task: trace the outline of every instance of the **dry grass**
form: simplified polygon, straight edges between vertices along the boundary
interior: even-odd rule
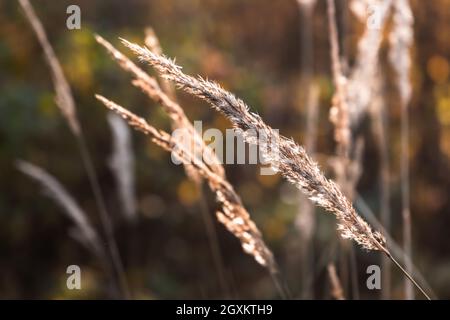
[[[413,283],[428,297],[410,275],[413,271],[409,187],[408,139],[409,129],[408,106],[413,91],[409,80],[411,65],[410,49],[413,43],[413,17],[408,0],[381,0],[377,3],[381,20],[378,28],[367,27],[358,44],[356,61],[353,69],[344,69],[340,62],[334,0],[328,0],[328,11],[332,67],[335,90],[330,111],[330,119],[334,126],[334,136],[337,147],[333,162],[336,175],[336,183],[325,176],[311,157],[314,147],[313,137],[308,139],[305,149],[269,126],[243,102],[214,82],[185,74],[175,62],[165,57],[158,39],[151,28],[146,29],[145,48],[122,39],[123,44],[158,71],[159,81],[150,76],[100,36],[95,39],[108,51],[121,68],[133,76],[132,84],[161,106],[170,119],[173,130],[182,129],[186,132],[182,140],[155,128],[133,113],[100,95],[95,95],[106,107],[120,116],[131,126],[149,136],[152,141],[182,161],[187,175],[200,190],[204,181],[213,193],[220,208],[216,213],[217,219],[239,240],[244,251],[275,275],[279,272],[273,255],[264,242],[262,235],[227,178],[223,167],[212,149],[207,146],[176,100],[175,84],[188,93],[206,101],[215,109],[225,115],[248,144],[258,145],[265,161],[272,164],[272,168],[293,184],[316,205],[335,215],[337,222],[337,229],[343,239],[351,239],[367,250],[381,251],[400,268],[411,282],[405,280],[406,298],[414,299]],[[393,258],[382,233],[372,228],[357,212],[352,205],[357,183],[362,172],[361,163],[363,140],[353,135],[352,130],[359,126],[361,118],[371,111],[375,114],[375,132],[378,136],[380,147],[387,142],[383,134],[382,101],[374,99],[380,94],[382,84],[378,72],[380,51],[384,29],[391,11],[393,12],[393,24],[389,34],[390,49],[389,58],[396,76],[402,114],[401,133],[401,187],[405,269]],[[97,203],[108,244],[109,253],[105,254],[100,238],[77,203],[56,179],[39,167],[22,161],[17,162],[19,170],[36,180],[47,190],[48,195],[56,201],[76,226],[76,239],[107,261],[109,256],[123,291],[127,294],[127,285],[114,237],[112,223],[106,211],[103,198],[76,113],[74,100],[68,83],[43,27],[28,0],[18,0],[42,47],[52,76],[58,107],[79,144],[80,150]],[[134,192],[133,159],[128,128],[118,116],[108,115],[114,138],[114,148],[110,163],[118,184],[121,201],[125,215],[132,220],[136,218],[136,204]],[[334,298],[344,300],[344,291],[334,266],[330,263],[328,270]],[[366,18],[364,10],[371,2],[367,0],[353,0],[350,7],[362,23]],[[389,226],[390,219],[388,199],[389,189],[381,189],[382,222]],[[388,150],[380,148],[383,166],[381,177],[384,187],[388,186]],[[316,0],[298,0],[298,5],[310,14]],[[307,128],[314,134],[315,126]],[[391,279],[386,278],[388,288]],[[281,293],[281,285],[276,281]],[[368,110],[371,106],[377,110]]]
[[[256,261],[270,271],[281,294],[285,294],[275,275],[278,271],[273,255],[264,242],[261,234],[256,225],[251,219],[240,198],[234,190],[231,184],[226,180],[225,171],[222,165],[212,149],[208,147],[185,114],[181,106],[163,90],[155,79],[146,73],[104,39],[97,35],[96,40],[107,50],[122,69],[132,74],[134,79],[132,83],[161,106],[170,118],[173,130],[180,129],[184,130],[183,141],[171,139],[173,147],[190,152],[182,152],[188,157],[187,161],[183,161],[186,173],[192,180],[198,184],[201,191],[201,181],[206,181],[209,187],[213,192],[222,209],[216,213],[217,219],[234,235],[240,240],[243,250],[254,257]],[[161,50],[154,32],[147,32],[146,40],[155,47],[152,49],[161,52]],[[108,107],[118,106],[107,100],[100,98]],[[170,90],[171,84],[164,79],[166,83],[165,90]],[[213,255],[219,254],[218,248],[214,248]],[[210,241],[216,241],[214,235],[210,235]],[[217,267],[221,268],[221,261]],[[113,108],[116,112],[120,109]],[[208,229],[208,223],[205,219]],[[123,116],[123,112],[119,113]]]
[[[106,241],[110,263],[114,271],[112,274],[116,286],[124,297],[130,296],[123,266],[114,236],[113,225],[109,214],[107,210],[98,179],[80,124],[76,115],[75,101],[71,93],[70,87],[52,47],[49,42],[45,31],[42,24],[28,0],[18,0],[24,12],[26,17],[33,29],[42,48],[51,73],[56,95],[55,101],[76,139],[80,153],[89,181],[99,213],[102,225],[107,241]]]
[[[266,246],[258,229],[243,206],[241,200],[234,190],[231,184],[222,177],[213,172],[205,163],[192,154],[190,150],[173,139],[168,133],[156,129],[148,124],[144,119],[139,117],[111,101],[97,94],[97,99],[101,101],[107,108],[115,112],[125,119],[132,127],[151,137],[152,141],[167,151],[172,152],[181,162],[191,164],[202,178],[206,180],[210,188],[216,196],[216,200],[221,205],[221,210],[216,212],[218,220],[234,235],[241,241],[242,247],[245,252],[253,256],[258,263],[266,267],[273,273],[277,272],[277,268],[271,252]]]
[[[334,299],[339,300],[345,300],[344,293],[341,283],[337,275],[335,265],[330,263],[327,267],[327,270],[331,286],[331,294]]]
[[[149,27],[145,29],[145,41],[144,39],[145,44],[149,50],[157,54],[163,54],[163,51],[158,38],[153,28]],[[173,101],[176,101],[176,96],[175,89],[172,83],[160,77],[160,81],[163,92],[169,96]]]
[[[62,114],[68,123],[70,128],[75,135],[80,135],[80,126],[76,115],[75,104],[70,87],[65,77],[61,66],[52,47],[49,42],[46,33],[42,24],[37,16],[28,0],[18,0],[27,18],[35,33],[37,38],[43,49],[47,63],[51,72],[55,91],[56,93],[56,97],[55,101]]]
[[[373,230],[356,212],[349,201],[345,197],[334,182],[326,178],[322,173],[315,162],[311,160],[302,147],[298,145],[292,140],[277,134],[272,128],[265,124],[259,116],[249,111],[249,107],[242,101],[216,84],[200,77],[196,78],[184,74],[179,66],[175,65],[173,61],[153,53],[146,48],[123,40],[123,43],[139,56],[143,60],[150,64],[168,79],[175,82],[179,87],[191,94],[207,101],[217,110],[221,112],[230,119],[234,126],[243,136],[246,142],[253,144],[260,143],[260,147],[267,162],[273,164],[273,169],[279,172],[289,181],[301,190],[317,205],[334,214],[337,218],[339,223],[338,228],[343,237],[354,240],[364,248],[370,250],[387,251],[384,238],[379,232]],[[265,136],[267,141],[262,142],[246,130],[253,130]],[[270,152],[268,141],[273,141],[278,148],[278,153]]]
[[[192,150],[196,150],[195,156],[200,159],[204,159],[208,167],[214,172],[220,176],[225,177],[225,171],[211,148],[207,147],[203,140],[185,114],[181,106],[166,94],[159,85],[157,81],[137,66],[123,54],[116,49],[108,42],[100,36],[96,35],[96,40],[109,52],[116,62],[120,65],[122,69],[132,74],[134,78],[132,84],[139,88],[153,100],[160,104],[171,120],[173,130],[181,128],[189,133],[187,141],[182,142],[190,146]],[[186,164],[185,168],[189,177],[195,181],[200,180],[196,175],[195,171],[190,168],[190,164]]]
[[[129,42],[123,39],[123,43],[139,56],[141,60],[146,61],[167,79],[174,82],[183,90],[208,102],[212,107],[226,116],[233,124],[235,128],[243,137],[248,144],[258,144],[263,155],[265,161],[272,164],[273,168],[302,191],[318,206],[335,215],[338,221],[338,230],[343,238],[352,239],[365,249],[370,250],[380,251],[387,255],[429,300],[429,297],[410,275],[392,256],[387,248],[384,236],[379,232],[371,228],[357,213],[350,202],[335,183],[324,176],[315,162],[311,160],[302,147],[296,144],[293,140],[279,135],[257,115],[249,111],[249,107],[244,102],[222,88],[217,84],[199,77],[196,78],[183,73],[180,67],[171,60],[153,53],[146,48]],[[266,139],[257,139],[255,132],[262,136]],[[270,152],[275,144],[278,152]],[[273,142],[270,146],[268,142]]]

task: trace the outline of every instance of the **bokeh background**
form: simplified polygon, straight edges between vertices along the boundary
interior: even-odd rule
[[[231,293],[221,292],[213,264],[205,229],[200,213],[199,195],[181,167],[172,164],[169,155],[137,132],[133,132],[133,147],[136,160],[136,188],[139,218],[135,225],[127,225],[120,212],[115,181],[107,163],[112,148],[111,133],[106,120],[106,111],[94,98],[94,93],[101,93],[147,118],[156,127],[169,130],[169,121],[161,109],[130,84],[130,79],[95,41],[93,34],[99,33],[136,61],[118,41],[118,36],[143,44],[145,27],[154,27],[166,55],[177,59],[187,73],[203,75],[218,82],[244,100],[272,126],[302,144],[305,134],[305,87],[302,81],[302,18],[297,0],[245,0],[188,0],[72,1],[33,0],[33,5],[45,28],[74,93],[78,113],[115,226],[116,236],[134,298],[278,298],[277,293],[267,272],[242,251],[237,240],[216,222],[216,228]],[[98,213],[74,139],[55,103],[51,77],[40,46],[16,1],[7,0],[0,2],[0,298],[107,298],[108,278],[98,261],[68,235],[72,224],[61,212],[61,208],[41,193],[39,185],[18,171],[14,164],[16,159],[24,159],[45,168],[67,188],[98,227]],[[410,147],[413,259],[439,298],[450,298],[450,110],[450,0],[413,1],[412,6],[415,19],[413,57]],[[278,176],[261,176],[257,165],[225,165],[227,174],[280,264],[281,273],[295,297],[300,293],[300,266],[295,258],[299,237],[294,222],[299,206],[296,191]],[[330,69],[329,44],[325,1],[319,0],[315,6],[311,34],[314,44],[313,80],[320,88],[317,159],[328,176],[332,176],[328,161],[334,154],[333,129],[328,116],[333,87]],[[384,42],[381,52],[382,67],[387,77],[386,104],[388,123],[392,225],[392,236],[401,244],[400,169],[400,109]],[[315,237],[315,271],[312,277],[314,298],[330,299],[326,265],[335,258],[331,250],[337,241],[334,218],[318,210]],[[356,189],[376,215],[379,210],[379,155],[367,124],[362,177]],[[337,0],[341,44],[349,64],[355,59],[355,46],[363,28],[349,11],[347,0]],[[203,120],[204,127],[231,128],[229,122],[202,102],[179,92],[177,97],[191,120]],[[357,251],[360,297],[377,299],[380,292],[368,290],[365,285],[367,265],[380,263],[380,254]],[[68,291],[66,287],[66,267],[72,264],[81,265],[83,290]],[[79,4],[82,15],[82,30],[67,30],[66,9],[69,4]],[[403,276],[394,268],[392,297],[401,298]],[[214,205],[213,196],[208,195],[212,216]]]

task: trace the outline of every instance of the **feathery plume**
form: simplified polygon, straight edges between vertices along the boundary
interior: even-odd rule
[[[156,54],[161,55],[162,53],[162,49],[158,38],[152,27],[147,27],[145,30],[145,38],[144,42],[148,49]]]
[[[184,163],[190,163],[208,184],[210,188],[216,196],[216,201],[221,205],[221,210],[216,213],[219,221],[234,235],[240,240],[243,250],[247,253],[253,256],[258,263],[266,267],[273,273],[277,271],[277,268],[272,253],[266,246],[260,232],[257,227],[251,219],[249,214],[244,208],[240,199],[229,182],[219,175],[211,170],[206,164],[193,155],[190,149],[179,143],[175,140],[167,133],[150,126],[144,119],[139,117],[113,102],[97,94],[96,98],[104,104],[109,109],[115,112],[128,122],[130,126],[143,133],[150,136],[153,142],[174,155]]]
[[[182,143],[195,147],[189,149],[197,151],[194,153],[199,159],[203,158],[212,171],[224,178],[225,172],[219,160],[212,149],[206,146],[202,138],[190,122],[181,106],[164,93],[156,80],[141,69],[103,38],[96,34],[96,39],[111,55],[124,70],[132,74],[134,78],[132,84],[139,88],[153,100],[160,104],[171,120],[173,130],[180,128],[188,131],[189,135],[187,139]],[[190,168],[190,164],[185,165],[186,172],[193,181],[198,181],[199,177],[197,177],[195,171]]]
[[[378,232],[373,230],[356,212],[349,201],[345,197],[334,182],[324,177],[316,163],[311,160],[303,148],[290,139],[279,135],[273,129],[263,122],[259,116],[249,111],[249,107],[244,102],[222,88],[217,84],[206,80],[200,77],[196,78],[184,74],[179,66],[175,65],[171,60],[153,53],[144,47],[122,40],[124,44],[137,54],[140,58],[153,66],[169,80],[173,81],[181,88],[191,94],[207,101],[217,110],[221,112],[230,119],[237,131],[241,133],[245,140],[251,144],[259,143],[265,160],[273,165],[273,169],[279,172],[288,180],[305,193],[315,204],[336,215],[339,222],[338,229],[343,237],[352,239],[366,249],[371,250],[379,250],[387,253],[384,237]],[[248,133],[248,129],[262,134],[277,145],[278,153],[271,152],[267,141],[257,140],[254,135]]]
[[[198,158],[206,160],[212,170],[220,176],[225,177],[225,171],[216,156],[214,151],[206,145],[201,137],[176,101],[175,93],[173,84],[162,78],[162,90],[155,79],[149,76],[125,56],[116,49],[108,42],[99,36],[96,36],[97,41],[107,49],[107,50],[123,69],[131,73],[134,77],[132,84],[138,88],[151,99],[161,105],[163,109],[169,117],[171,124],[173,130],[182,129],[184,134],[180,137],[177,135],[178,143],[182,143],[188,146]],[[212,256],[221,286],[224,292],[229,292],[223,269],[223,263],[214,224],[206,203],[203,193],[203,182],[201,177],[190,163],[183,164],[187,177],[195,183],[196,187],[201,195],[200,203],[202,216],[205,224]],[[157,52],[162,52],[158,39],[152,29],[146,29],[146,41],[152,49]]]
[[[153,28],[149,27],[145,29],[145,38],[144,42],[147,47],[151,51],[159,55],[163,53],[159,40]],[[172,100],[175,100],[176,96],[175,89],[173,85],[168,81],[162,78],[160,79],[163,92],[167,94]]]
[[[334,214],[338,221],[338,230],[343,238],[352,239],[365,249],[370,250],[380,251],[387,255],[405,275],[423,294],[426,298],[431,299],[427,294],[412,277],[392,256],[387,248],[384,236],[379,232],[372,229],[367,222],[357,214],[351,203],[343,194],[335,183],[324,176],[315,162],[310,159],[305,150],[291,139],[281,136],[269,126],[256,114],[252,113],[244,102],[225,90],[217,84],[199,77],[196,78],[183,73],[180,66],[176,65],[173,61],[163,56],[159,56],[151,52],[147,48],[134,44],[122,39],[123,43],[139,56],[141,60],[146,61],[151,65],[167,79],[174,82],[183,90],[208,102],[212,107],[226,116],[233,124],[236,130],[240,133],[248,144],[259,144],[264,160],[272,164],[274,170],[280,172],[282,176],[301,190],[318,206]],[[254,132],[262,134],[266,139],[256,139]],[[275,141],[277,153],[271,151]],[[268,140],[273,142],[269,148]]]

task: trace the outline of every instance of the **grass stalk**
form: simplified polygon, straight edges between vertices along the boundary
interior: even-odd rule
[[[107,246],[115,276],[114,281],[124,297],[129,297],[128,289],[125,278],[123,267],[113,234],[113,229],[111,219],[108,213],[92,161],[76,113],[75,104],[70,87],[64,75],[62,68],[48,39],[43,26],[36,14],[32,6],[28,0],[18,0],[24,12],[27,19],[36,35],[39,42],[43,49],[47,63],[51,72],[56,95],[56,103],[76,139],[80,154],[88,177],[89,183],[93,193],[107,241]]]

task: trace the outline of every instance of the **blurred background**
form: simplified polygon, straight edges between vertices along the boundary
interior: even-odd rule
[[[330,65],[329,35],[325,1],[318,0],[310,17],[302,11],[302,1],[240,0],[188,0],[72,1],[32,0],[32,4],[42,22],[74,94],[78,114],[109,211],[113,217],[116,238],[133,298],[153,299],[260,298],[279,298],[268,272],[242,251],[239,242],[214,219],[214,197],[206,191],[207,204],[215,225],[228,289],[222,288],[215,268],[201,212],[200,195],[181,167],[171,163],[169,154],[153,144],[142,134],[132,131],[138,220],[133,224],[127,223],[121,212],[116,182],[108,164],[113,145],[105,109],[93,96],[100,93],[146,118],[156,127],[170,131],[170,122],[160,107],[131,85],[129,75],[121,70],[94,38],[94,33],[100,34],[137,63],[136,58],[119,43],[118,36],[143,45],[145,28],[151,26],[155,30],[165,54],[175,58],[188,74],[199,74],[216,81],[241,98],[271,126],[300,143],[305,143],[306,122],[305,73],[318,89],[317,105],[318,111],[316,158],[328,177],[334,177],[329,164],[335,152],[333,129],[328,116],[334,89]],[[71,222],[54,202],[42,193],[40,185],[16,169],[15,160],[22,159],[42,167],[59,180],[74,197],[101,233],[99,216],[75,140],[55,103],[51,76],[41,48],[17,1],[7,0],[0,4],[0,298],[62,299],[67,298],[109,298],[108,274],[94,256],[70,236]],[[439,298],[450,298],[450,245],[448,228],[450,224],[450,0],[411,0],[415,20],[412,76],[413,93],[410,105],[410,185],[414,263]],[[280,274],[295,298],[302,295],[302,264],[298,251],[301,238],[294,223],[302,204],[295,189],[278,175],[262,176],[257,165],[225,165],[226,173],[280,265]],[[384,91],[390,178],[391,237],[402,244],[400,176],[400,105],[387,55],[387,44],[384,40],[379,55],[386,83]],[[334,216],[317,210],[314,237],[314,272],[311,276],[310,298],[331,299],[327,265],[336,260],[335,246],[338,241]],[[380,155],[368,119],[361,128],[364,139],[363,171],[356,189],[360,199],[377,217],[380,209],[379,192]],[[342,54],[350,66],[354,61],[357,42],[365,27],[349,10],[349,0],[336,0],[337,16]],[[361,250],[355,246],[357,289],[344,279],[343,286],[347,296],[378,299],[381,291],[366,289],[366,266],[380,263],[380,254]],[[231,128],[230,123],[203,102],[178,91],[177,98],[191,120],[202,120],[204,128]],[[66,268],[74,263],[82,269],[82,290],[68,290]],[[67,30],[66,7],[76,3],[81,9],[81,30]],[[403,298],[403,275],[393,268],[391,298]],[[154,71],[142,65],[152,75]]]

